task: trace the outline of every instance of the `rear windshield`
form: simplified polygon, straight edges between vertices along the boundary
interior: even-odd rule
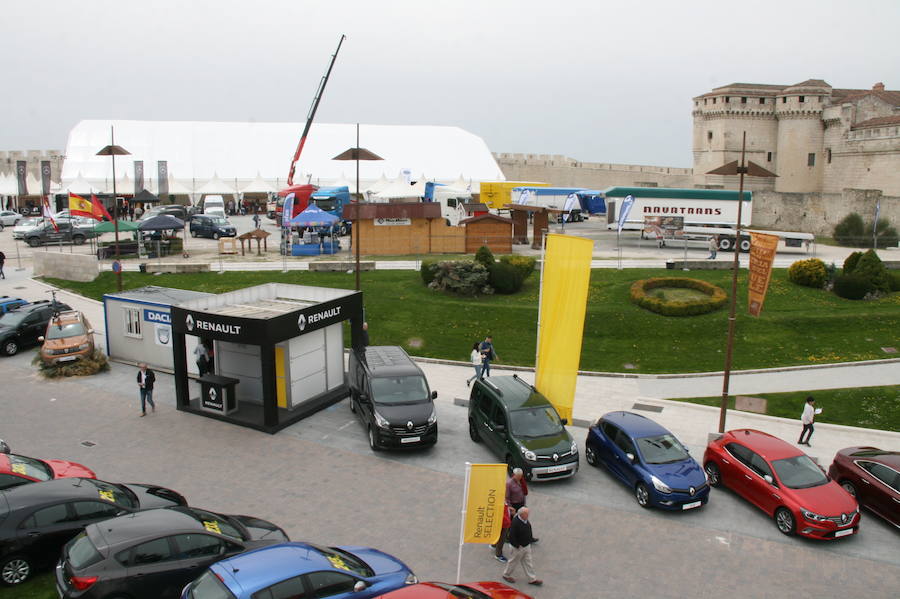
[[[212,571],[208,570],[197,579],[190,585],[185,596],[188,599],[234,599],[235,597]]]
[[[538,408],[517,410],[510,412],[510,419],[511,431],[514,435],[522,437],[537,437],[558,434],[564,430],[557,413],[552,406]]]
[[[775,460],[772,463],[780,481],[789,488],[796,489],[808,488],[822,485],[828,482],[827,478],[820,468],[806,455],[802,455],[790,458]]]
[[[66,553],[69,563],[74,570],[80,570],[95,563],[103,558],[89,538],[86,533],[82,532],[69,543]]]
[[[417,375],[413,376],[374,378],[371,383],[374,402],[385,404],[399,404],[421,402],[427,400],[429,396],[427,385],[423,376]]]
[[[217,514],[200,509],[181,507],[172,509],[179,511],[195,519],[207,530],[214,533],[221,534],[239,540],[244,540],[244,536],[238,527],[226,516]]]
[[[46,339],[60,339],[77,336],[83,336],[86,334],[83,325],[79,322],[60,325],[52,322],[48,328]]]
[[[41,461],[28,457],[11,454],[7,456],[9,463],[9,468],[12,473],[43,481],[49,480],[53,478],[52,471],[48,465]]]
[[[121,486],[94,479],[82,479],[82,484],[95,487],[99,498],[103,500],[111,502],[124,507],[133,508],[138,508],[138,501],[131,491]]]
[[[6,313],[0,316],[0,325],[3,325],[11,327],[16,327],[25,319],[29,312],[23,312],[14,310]]]

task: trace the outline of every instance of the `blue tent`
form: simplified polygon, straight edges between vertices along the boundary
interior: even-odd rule
[[[591,214],[601,214],[606,213],[605,197],[603,192],[598,190],[581,190],[576,192],[576,194],[580,202],[582,211]]]
[[[322,210],[316,205],[312,204],[305,210],[289,221],[292,226],[311,227],[328,227],[333,225],[340,220],[339,217]]]

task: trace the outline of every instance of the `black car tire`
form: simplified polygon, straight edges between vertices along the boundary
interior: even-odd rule
[[[350,408],[351,412],[355,414],[357,412],[356,403],[356,393],[353,391],[351,391],[350,400]]]
[[[718,247],[719,251],[729,251],[733,250],[734,246],[734,239],[729,237],[723,237],[725,236],[719,238]]]
[[[637,502],[639,506],[646,509],[650,507],[650,502],[649,491],[645,483],[639,481],[635,487],[635,497]]]
[[[212,239],[217,240],[220,238],[220,234],[218,232],[214,232],[212,235]]]
[[[511,455],[507,455],[505,459],[505,463],[507,464],[508,474],[512,474],[513,470],[517,467],[513,461],[513,459]]]
[[[196,238],[198,235],[197,231],[195,230],[191,230],[190,233],[193,238]]]
[[[18,343],[14,340],[10,340],[4,341],[2,345],[3,353],[8,356],[13,356],[18,352],[19,348]]]
[[[377,444],[373,427],[369,425],[368,430],[368,437],[370,448],[374,453],[380,450],[380,448]]]
[[[590,445],[586,445],[585,450],[585,459],[588,464],[592,466],[597,466],[598,464],[597,457],[593,449]]]
[[[72,240],[75,245],[80,245],[84,244],[86,238],[82,235],[76,235],[74,236],[73,236]]]
[[[790,536],[794,534],[795,526],[795,520],[793,515],[787,508],[782,507],[777,509],[776,509],[774,517],[778,530],[784,534]]]
[[[20,584],[24,582],[31,576],[33,569],[27,557],[19,555],[13,555],[3,559],[0,563],[0,582],[6,586],[12,586]]]
[[[857,491],[853,483],[847,480],[842,480],[840,484],[842,488],[855,498],[857,497]]]
[[[721,474],[719,468],[715,462],[710,461],[706,463],[704,468],[708,478],[708,481],[711,487],[718,487],[721,483]]]
[[[751,247],[751,240],[748,238],[741,238],[739,245],[740,251],[746,253],[750,251]]]
[[[40,239],[36,237],[32,237],[32,238],[27,239],[27,242],[30,247],[38,247],[42,244]]]
[[[481,443],[482,439],[480,437],[476,426],[474,421],[470,419],[469,422],[469,434],[472,441],[476,443]]]

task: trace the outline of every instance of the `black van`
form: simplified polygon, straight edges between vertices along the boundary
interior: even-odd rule
[[[438,429],[433,401],[437,396],[437,391],[430,391],[426,378],[421,370],[402,348],[394,346],[373,346],[365,348],[365,353],[351,352],[349,362],[350,406],[367,430],[370,447],[375,451],[384,448],[406,448],[430,446],[437,442]]]

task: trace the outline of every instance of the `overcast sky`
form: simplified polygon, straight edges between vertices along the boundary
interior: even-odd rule
[[[69,129],[81,119],[304,121],[317,85],[342,33],[347,35],[316,118],[318,122],[392,124],[456,125],[483,137],[493,152],[559,153],[584,161],[691,167],[691,97],[734,81],[788,84],[819,77],[835,87],[867,88],[882,80],[889,89],[900,89],[900,0],[662,1],[453,1],[149,0],[49,0],[18,2],[5,0],[0,27],[4,82],[0,96],[0,150],[64,149]]]

